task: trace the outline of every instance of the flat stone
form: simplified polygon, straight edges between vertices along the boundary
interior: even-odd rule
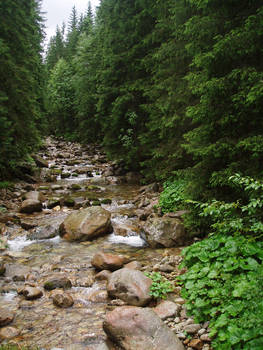
[[[188,324],[190,325],[186,325],[184,328],[184,332],[185,331],[189,334],[194,334],[198,332],[201,328],[201,325],[199,324]]]
[[[16,337],[20,334],[20,330],[16,329],[18,328],[12,327],[5,327],[0,329],[0,339],[3,340],[8,340]]]
[[[179,315],[181,308],[181,307],[173,302],[164,300],[160,302],[153,310],[162,320],[164,320],[170,317],[176,317]]]
[[[124,264],[126,259],[123,256],[106,253],[105,253],[101,251],[95,254],[91,262],[91,263],[96,269],[101,270],[107,270],[114,271],[121,268]]]
[[[116,307],[113,311],[107,314],[103,326],[103,328],[107,335],[117,343],[122,349],[127,350],[184,350],[184,346],[177,337],[161,320],[150,308],[143,308],[130,306]]]

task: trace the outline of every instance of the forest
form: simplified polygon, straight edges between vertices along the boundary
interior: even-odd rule
[[[102,0],[95,13],[89,3],[86,13],[80,14],[73,7],[68,23],[57,27],[56,33],[49,41],[47,49],[43,54],[44,18],[39,0],[5,0],[0,2],[0,181],[10,181],[18,177],[26,163],[32,163],[32,153],[41,146],[41,140],[48,135],[83,144],[100,144],[110,160],[122,162],[127,170],[141,172],[144,185],[156,181],[164,186],[159,201],[163,214],[186,209],[184,220],[189,232],[202,239],[184,250],[184,265],[188,271],[180,277],[188,311],[198,322],[210,320],[212,343],[214,350],[263,350],[263,342],[263,96],[263,6],[261,0]]]

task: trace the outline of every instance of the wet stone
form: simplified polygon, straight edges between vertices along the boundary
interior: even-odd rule
[[[61,308],[67,308],[71,307],[74,303],[74,301],[71,295],[66,293],[60,294],[62,293],[57,293],[52,296],[53,302],[53,304]]]
[[[66,289],[68,289],[72,287],[72,283],[71,282],[67,277],[63,276],[55,276],[48,278],[44,284],[44,288],[47,290],[51,290],[59,288]]]
[[[95,254],[91,262],[91,263],[96,269],[101,270],[108,270],[113,271],[119,269],[123,266],[125,262],[125,258],[123,256],[112,254],[101,252],[97,252],[99,253]]]
[[[6,309],[2,308],[0,308],[0,327],[5,326],[11,323],[13,320],[15,316],[14,313]]]
[[[5,327],[1,329],[0,330],[0,339],[3,340],[7,340],[17,337],[20,333],[20,332],[17,328],[13,327]]]
[[[25,298],[27,300],[34,300],[39,298],[42,297],[43,293],[39,288],[31,287],[28,286],[19,291],[19,294],[22,294]]]

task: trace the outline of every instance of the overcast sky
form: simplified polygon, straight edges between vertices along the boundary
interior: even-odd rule
[[[74,5],[75,5],[78,14],[85,12],[88,6],[88,0],[42,0],[42,12],[45,12],[46,21],[45,25],[46,25],[45,33],[46,31],[47,39],[48,41],[50,37],[55,34],[56,28],[57,25],[61,26],[63,21],[67,23],[71,12]],[[99,5],[100,0],[91,0],[91,3],[94,9]]]

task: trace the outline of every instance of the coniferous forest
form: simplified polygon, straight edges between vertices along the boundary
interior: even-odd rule
[[[5,0],[0,2],[0,180],[4,181],[19,177],[25,163],[32,162],[31,154],[40,147],[43,137],[50,135],[85,144],[100,144],[109,159],[122,162],[127,170],[141,173],[144,184],[156,181],[164,186],[158,203],[164,213],[186,210],[185,223],[189,232],[202,239],[184,250],[184,265],[188,271],[180,277],[183,288],[182,296],[186,299],[189,312],[198,322],[210,320],[212,342],[214,350],[263,350],[263,344],[263,147],[263,5],[261,0],[102,0],[95,14],[89,3],[86,13],[80,14],[73,7],[68,23],[57,27],[56,34],[50,39],[45,55],[43,51],[44,16],[41,12],[41,2],[37,0]]]

